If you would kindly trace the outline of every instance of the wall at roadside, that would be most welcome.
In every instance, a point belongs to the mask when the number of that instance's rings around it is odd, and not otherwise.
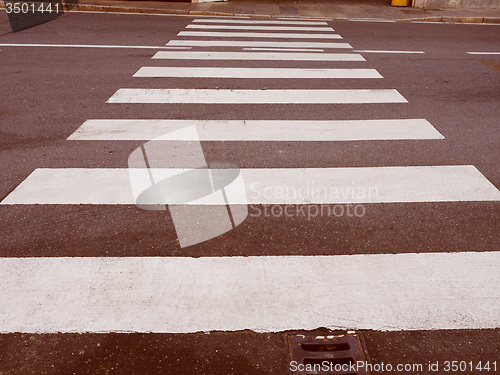
[[[487,8],[496,9],[500,9],[500,0],[414,0],[414,6],[422,8],[480,8],[482,9]]]

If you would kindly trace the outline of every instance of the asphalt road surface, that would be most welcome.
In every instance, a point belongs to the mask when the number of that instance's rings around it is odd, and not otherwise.
[[[372,363],[423,365],[405,374],[436,374],[430,364],[438,362],[440,374],[500,374],[500,241],[499,98],[500,25],[486,25],[292,20],[79,13],[70,13],[44,24],[15,33],[9,32],[6,15],[1,13],[0,47],[1,72],[0,207],[2,234],[0,241],[0,374],[82,373],[151,374],[286,374],[289,369],[288,334],[296,332],[340,332],[354,329],[363,333]],[[463,361],[467,368],[446,371],[446,361]]]

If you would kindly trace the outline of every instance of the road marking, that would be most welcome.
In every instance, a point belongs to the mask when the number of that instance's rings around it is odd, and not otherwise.
[[[317,25],[315,26],[324,25],[328,25],[327,22],[317,21],[295,21],[289,20],[285,21],[281,20],[258,20],[252,19],[240,20],[228,18],[226,19],[195,19],[191,22],[196,23],[218,23],[222,24],[226,23],[232,24],[236,23],[241,24],[268,24],[291,25]]]
[[[297,18],[291,17],[277,17],[278,20],[284,20],[299,21],[303,20],[306,18],[296,17]],[[330,21],[333,20],[329,17],[315,17],[317,18],[308,17],[307,19],[311,21],[322,21],[326,20]]]
[[[191,47],[187,47],[181,46],[177,47],[167,46],[136,46],[114,45],[78,45],[56,44],[34,44],[12,43],[0,43],[0,46],[7,47],[46,47],[69,48],[99,48],[122,49],[191,49]]]
[[[1,333],[114,332],[192,333],[203,331],[233,331],[246,330],[274,332],[300,329],[309,330],[321,327],[336,329],[361,329],[386,331],[452,329],[498,329],[500,325],[500,252],[462,252],[458,253],[427,253],[315,256],[185,257],[80,257],[0,258],[0,287]]]
[[[500,55],[500,52],[467,52],[467,54],[476,55]]]
[[[335,104],[358,103],[407,103],[406,99],[395,89],[377,89],[371,90],[359,89],[319,90],[283,89],[270,90],[226,89],[147,89],[124,88],[119,90],[106,102],[111,103],[194,103],[217,104],[289,104],[293,103],[314,104]]]
[[[267,25],[263,26],[257,25],[227,25],[209,24],[205,25],[201,24],[190,24],[186,26],[186,28],[203,29],[214,29],[237,30],[253,30],[276,31],[316,31],[320,32],[325,31],[334,31],[334,29],[330,27],[322,27],[290,26],[271,26]]]
[[[304,61],[366,61],[360,54],[342,53],[338,53],[334,54],[330,53],[281,53],[259,52],[252,53],[246,52],[230,52],[192,51],[158,51],[153,57],[153,59],[177,59],[186,60],[190,59],[205,60],[257,60]],[[311,52],[316,50],[310,49]]]
[[[444,24],[443,22],[439,21],[410,21],[411,23],[420,24],[430,24],[435,25]],[[453,24],[448,22],[445,24]]]
[[[458,166],[415,166],[387,167],[325,168],[282,168],[242,169],[241,174],[246,187],[247,199],[231,202],[233,204],[340,204],[428,202],[479,201],[500,201],[500,191],[472,165]],[[70,204],[111,205],[120,204],[131,205],[135,204],[129,174],[135,172],[126,168],[117,169],[93,168],[42,169],[34,171],[2,201],[0,205],[27,204]],[[178,168],[148,169],[155,181],[161,181],[187,170]],[[218,205],[218,201],[207,200],[202,205]]]
[[[197,140],[188,136],[188,132],[174,132],[189,126],[196,126],[199,140],[204,141],[349,141],[370,140],[445,139],[426,119],[357,120],[311,121],[276,120],[144,120],[129,119],[117,120],[97,119],[85,121],[73,134],[69,136],[67,140],[151,140],[155,139],[188,141]]]
[[[226,41],[202,40],[172,40],[167,43],[167,46],[187,46],[210,47],[280,47],[303,48],[327,48],[344,49],[353,48],[347,43],[339,43],[317,42],[282,42],[260,41],[236,41],[232,40]]]
[[[310,33],[306,34],[298,33],[268,33],[260,32],[256,33],[240,32],[218,32],[196,31],[180,31],[176,36],[182,37],[186,36],[193,37],[211,37],[234,38],[234,37],[241,38],[276,38],[299,39],[343,39],[340,35],[332,33],[330,34],[316,34]]]
[[[324,52],[324,50],[322,49],[311,49],[291,48],[243,48],[243,50],[254,51],[286,51],[305,52]]]
[[[124,15],[125,16],[136,15],[154,17],[168,17],[189,18],[193,16],[187,13],[183,14],[166,13],[164,14],[157,13],[135,12],[112,12],[114,16],[115,15],[120,16]],[[107,11],[101,11],[79,10],[73,10],[72,8],[71,13],[81,13],[100,14],[104,14],[109,15],[111,12]],[[205,15],[197,15],[197,17],[205,17]],[[245,18],[249,19],[251,17],[237,17],[240,18]]]
[[[268,79],[367,79],[384,78],[374,69],[316,69],[294,68],[236,68],[214,67],[142,67],[132,76],[137,77],[177,77],[200,78],[245,78]]]
[[[382,50],[356,50],[352,52],[363,53],[379,53],[384,54],[382,53],[393,54],[425,54],[425,52],[423,51],[407,51],[409,50],[404,51],[400,51]]]
[[[359,18],[361,19],[348,19],[348,21],[355,22],[371,22],[388,23],[393,23],[397,22],[395,20],[379,19],[365,19]]]

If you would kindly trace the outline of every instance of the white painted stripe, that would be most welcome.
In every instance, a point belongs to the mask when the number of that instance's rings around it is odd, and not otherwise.
[[[312,21],[321,21],[328,20],[326,21],[331,21],[333,20],[329,17],[306,17],[308,18],[300,17],[277,17],[278,20],[287,20],[298,21],[306,19]]]
[[[358,19],[348,19],[348,21],[355,22],[370,22],[387,23],[393,23],[397,22],[395,20],[381,19],[372,19],[374,18],[366,19],[360,18]]]
[[[322,49],[311,49],[291,48],[243,48],[243,50],[254,51],[286,51],[305,52],[324,52],[324,50]]]
[[[304,61],[366,61],[360,54],[342,53],[282,53],[260,52],[251,53],[247,52],[229,52],[193,51],[159,51],[153,57],[153,59],[177,59],[186,60],[190,59],[203,60],[257,60]],[[311,51],[316,51],[312,49],[308,49]]]
[[[226,89],[222,90],[214,89],[130,89],[124,88],[117,91],[107,102],[112,103],[195,103],[218,104],[288,104],[292,103],[317,104],[375,103],[407,103],[406,99],[396,90],[390,89],[377,89],[373,90],[353,89],[325,90],[310,90],[290,89],[264,90]]]
[[[285,42],[263,41],[237,41],[231,40],[225,41],[203,40],[172,40],[167,43],[167,46],[187,46],[210,47],[280,47],[303,48],[329,48],[344,49],[353,48],[347,43],[312,42]]]
[[[192,141],[187,132],[176,131],[189,126],[196,126],[199,140],[206,141],[351,141],[370,140],[445,139],[426,119],[357,120],[317,121],[271,120],[144,120],[130,119],[116,120],[99,119],[85,121],[73,134],[69,136],[67,140],[151,140],[155,139],[170,140]]]
[[[167,17],[171,18],[174,17],[181,18],[192,17],[192,15],[186,14],[181,14],[167,13],[163,14],[161,13],[131,12],[113,12],[113,15],[122,16],[138,15],[143,16],[163,17]],[[109,11],[105,11],[75,10],[71,9],[71,13],[78,13],[101,14],[105,14],[109,15],[110,13]],[[205,15],[196,15],[199,17],[205,17]],[[251,18],[249,17],[244,17],[240,16],[239,18]]]
[[[415,202],[488,201],[500,201],[500,191],[473,166],[424,166],[384,167],[330,168],[241,169],[241,174],[247,190],[247,199],[231,203],[236,204],[343,204]],[[70,168],[68,169],[37,169],[1,202],[2,205],[23,204],[124,204],[131,205],[135,204],[129,180],[129,169],[99,169]],[[187,169],[151,169],[150,171],[157,181],[176,175]],[[219,204],[206,199],[202,204],[207,205]]]
[[[276,38],[299,39],[343,39],[340,35],[332,33],[330,34],[308,33],[310,34],[288,33],[269,33],[259,32],[255,33],[243,32],[228,32],[194,31],[180,31],[176,36],[182,37],[186,36],[197,37],[204,37],[243,38]]]
[[[328,31],[334,31],[334,29],[330,27],[318,27],[296,26],[271,26],[267,25],[263,26],[257,25],[232,25],[210,24],[205,25],[203,24],[190,24],[185,27],[191,29],[214,29],[237,30],[253,30],[276,31],[315,31],[319,32]]]
[[[384,78],[374,69],[322,69],[290,68],[236,68],[214,67],[142,67],[132,76],[137,77],[178,77],[201,78],[249,78],[282,79],[365,79]]]
[[[467,52],[467,54],[476,55],[500,55],[500,52]]]
[[[240,15],[236,16],[230,15],[211,15],[199,14],[201,15],[196,15],[197,17],[204,18],[208,18],[216,20],[233,19],[248,19],[252,18],[250,16]]]
[[[411,23],[420,24],[430,24],[434,25],[447,24],[455,24],[453,23],[447,23],[449,22],[444,23],[440,21],[410,21]]]
[[[425,54],[425,52],[423,51],[412,51],[404,50],[399,51],[395,50],[356,50],[352,52],[363,53],[371,53],[390,54]]]
[[[196,23],[207,23],[230,24],[268,24],[291,25],[313,25],[317,26],[324,25],[328,25],[327,22],[317,21],[299,21],[289,20],[285,21],[281,20],[260,20],[252,19],[242,20],[230,18],[224,19],[195,19],[191,22]]]
[[[46,47],[69,48],[99,48],[122,49],[191,49],[191,47],[177,46],[178,47],[166,46],[142,46],[134,45],[136,46],[116,45],[89,45],[67,44],[37,44],[15,43],[0,43],[0,46],[7,47]]]
[[[132,332],[179,333],[250,330],[272,332],[323,327],[335,329],[363,329],[389,331],[412,330],[500,328],[500,252],[461,252],[324,256],[176,257],[87,257],[0,258],[0,312],[0,332],[56,333],[61,332]]]

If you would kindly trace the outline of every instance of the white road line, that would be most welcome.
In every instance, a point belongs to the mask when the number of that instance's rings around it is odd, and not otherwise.
[[[215,67],[142,67],[132,76],[137,77],[176,77],[199,78],[240,78],[273,79],[369,79],[384,78],[374,69],[316,69],[294,68],[237,68]]]
[[[189,18],[193,15],[185,14],[176,14],[172,13],[168,14],[169,13],[162,14],[158,13],[134,12],[113,12],[114,15],[121,16],[125,16],[136,15],[154,17],[166,17],[173,18],[171,17],[182,18]],[[71,9],[71,13],[80,13],[101,14],[105,14],[109,15],[110,11],[104,11],[76,10]],[[251,17],[241,17],[241,16],[237,18],[245,18],[249,19]],[[199,17],[205,17],[205,15],[196,15]],[[2,10],[0,7],[0,11]]]
[[[353,47],[347,43],[312,42],[291,42],[257,41],[237,41],[231,40],[225,41],[203,40],[172,40],[167,43],[167,46],[187,46],[210,47],[280,47],[303,48],[323,48],[348,49]]]
[[[409,51],[407,50],[403,51],[379,50],[356,50],[352,52],[361,53],[376,53],[385,54],[383,53],[392,54],[425,54],[425,52],[423,51]]]
[[[112,103],[194,103],[217,104],[285,104],[297,103],[310,104],[335,104],[358,103],[407,103],[406,99],[396,90],[390,89],[376,89],[372,90],[356,89],[322,90],[279,89],[273,90],[223,89],[142,89],[124,88],[117,91],[107,102]]]
[[[300,17],[293,18],[295,17],[277,17],[276,19],[281,20],[300,21],[305,19]],[[315,17],[317,18],[308,17],[307,20],[312,21],[324,21],[326,20],[331,21],[332,19],[328,17]]]
[[[289,20],[291,21],[277,20],[257,20],[253,19],[251,20],[247,19],[243,20],[228,18],[226,19],[195,19],[191,22],[196,23],[207,23],[230,24],[267,24],[290,25],[314,25],[318,26],[323,25],[328,25],[327,22],[317,21],[295,21]]]
[[[273,120],[148,120],[127,119],[119,120],[96,119],[85,121],[73,134],[69,136],[67,140],[151,140],[156,139],[189,141],[194,140],[185,132],[174,132],[189,126],[195,126],[200,140],[205,141],[348,141],[371,140],[394,140],[445,139],[426,119],[356,120],[312,121]]]
[[[229,15],[218,15],[220,16],[214,15],[209,15],[201,14],[196,16],[202,18],[207,18],[216,20],[233,19],[251,19],[251,17],[249,16],[241,15],[237,16]]]
[[[291,48],[243,48],[243,50],[252,51],[285,51],[304,52],[324,52],[324,50],[322,49],[311,49]]]
[[[99,48],[122,49],[191,49],[191,47],[179,46],[175,47],[169,46],[141,46],[111,45],[93,45],[59,44],[29,44],[23,43],[0,43],[0,46],[7,47],[46,47],[69,48]]]
[[[410,21],[411,23],[422,24],[430,24],[434,25],[445,24],[453,24],[448,22],[444,23],[440,21]]]
[[[500,55],[500,52],[467,52],[467,54],[476,55]]]
[[[246,187],[247,199],[231,202],[235,204],[342,204],[424,202],[481,201],[500,201],[500,191],[473,166],[467,165],[458,166],[418,166],[384,167],[328,168],[283,168],[241,169],[241,175]],[[2,201],[0,205],[27,204],[95,204],[111,205],[120,204],[131,205],[135,204],[129,178],[130,169],[78,168],[67,169],[37,169],[31,174]],[[186,170],[186,169],[149,169],[157,182]],[[204,200],[203,205],[217,205],[218,201]]]
[[[203,60],[262,60],[299,61],[366,61],[360,54],[342,53],[290,53],[282,52],[278,53],[264,52],[257,52],[253,53],[247,52],[230,52],[192,51],[158,51],[153,57],[153,59],[177,59],[186,60],[190,59]],[[312,49],[308,49],[311,51],[316,51]]]
[[[327,31],[334,31],[334,29],[330,27],[318,27],[296,26],[271,26],[267,25],[263,26],[257,25],[231,25],[209,24],[205,25],[201,24],[190,24],[185,27],[191,29],[214,29],[237,30],[253,30],[276,31],[316,31],[320,32]]]
[[[114,332],[193,333],[203,331],[226,331],[251,330],[272,332],[323,327],[335,329],[365,329],[386,331],[452,329],[498,329],[500,325],[500,252],[462,252],[458,253],[431,253],[311,256],[189,257],[82,257],[0,258],[0,291],[0,333]]]
[[[361,19],[348,19],[348,21],[355,22],[370,22],[387,23],[393,23],[397,22],[395,20],[379,19],[365,19],[359,18]]]
[[[269,33],[259,32],[255,33],[243,32],[232,32],[190,31],[180,31],[176,36],[183,37],[187,36],[190,37],[210,37],[233,38],[276,38],[299,39],[343,39],[340,35],[332,33],[330,34],[308,33],[305,34],[301,33]]]

